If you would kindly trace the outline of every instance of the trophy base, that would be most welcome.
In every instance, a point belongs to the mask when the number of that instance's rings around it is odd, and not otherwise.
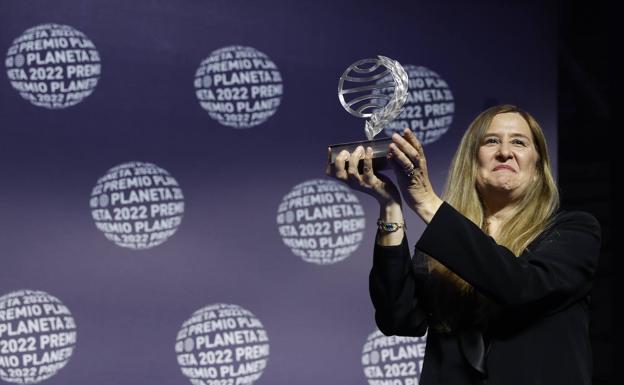
[[[363,146],[364,148],[371,147],[373,151],[373,170],[375,171],[389,168],[389,164],[386,158],[388,151],[388,147],[392,140],[391,138],[385,138],[381,139],[377,139],[370,141],[361,141],[329,145],[329,162],[332,167],[334,166],[336,157],[341,151],[346,150],[351,153],[359,146]],[[362,173],[363,162],[359,162],[358,168]],[[346,163],[348,168],[348,160]]]

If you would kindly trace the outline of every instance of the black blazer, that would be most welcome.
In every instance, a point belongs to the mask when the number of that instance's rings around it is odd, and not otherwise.
[[[497,243],[477,226],[445,202],[435,214],[416,245],[415,258],[411,259],[406,237],[398,246],[375,246],[369,285],[378,327],[385,335],[422,336],[427,332],[427,344],[419,385],[464,384],[519,385],[537,384],[550,385],[591,385],[592,359],[588,328],[588,311],[589,295],[598,260],[600,247],[600,228],[596,218],[585,212],[560,212],[549,227],[518,257]],[[484,327],[470,325],[450,333],[442,333],[428,326],[433,317],[426,297],[433,295],[430,275],[418,257],[419,251],[428,254],[446,266],[498,306],[501,312]]]

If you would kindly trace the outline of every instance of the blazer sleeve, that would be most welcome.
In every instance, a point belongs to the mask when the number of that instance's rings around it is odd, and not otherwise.
[[[597,221],[592,215],[582,212],[567,212],[559,215],[552,226],[539,242],[535,242],[517,258],[509,249],[498,244],[471,221],[444,202],[427,226],[416,247],[442,263],[473,286],[484,295],[503,306],[525,306],[541,313],[553,313],[562,309],[584,297],[590,291],[599,256],[600,246],[600,227]]]
[[[418,278],[418,274],[414,273],[406,236],[404,236],[401,244],[394,246],[381,246],[375,243],[374,249],[373,264],[369,277],[369,289],[372,302],[375,308],[375,320],[380,331],[386,335],[417,336],[423,336],[427,328],[426,314],[420,303],[417,293],[421,283]]]

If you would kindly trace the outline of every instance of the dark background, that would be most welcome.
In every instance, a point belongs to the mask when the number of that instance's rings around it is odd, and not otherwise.
[[[609,21],[613,20],[606,2],[599,1],[589,4],[577,1],[561,1],[558,5],[559,24],[558,51],[559,182],[564,208],[585,210],[594,214],[600,221],[603,233],[603,244],[599,269],[595,280],[591,308],[591,335],[594,354],[594,384],[615,383],[614,361],[613,356],[614,349],[613,316],[615,294],[611,243],[612,229],[611,182],[613,174],[612,162],[615,147],[611,139],[610,107],[608,98],[610,81],[609,40]]]

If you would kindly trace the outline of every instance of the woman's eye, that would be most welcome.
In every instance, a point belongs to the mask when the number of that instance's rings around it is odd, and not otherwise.
[[[512,143],[524,146],[526,145],[524,141],[518,139],[514,139]]]
[[[487,144],[494,143],[498,143],[498,140],[494,138],[490,138],[486,139],[485,143]]]

